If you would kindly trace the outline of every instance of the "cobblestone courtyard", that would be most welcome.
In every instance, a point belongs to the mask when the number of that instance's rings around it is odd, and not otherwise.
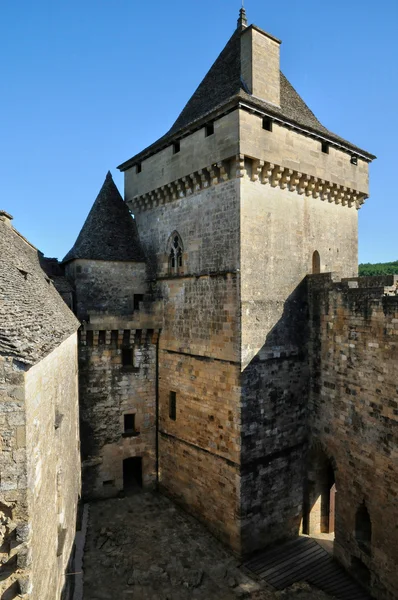
[[[84,600],[186,600],[190,599],[205,600],[234,600],[238,598],[250,598],[254,600],[294,599],[299,600],[327,600],[327,596],[300,586],[286,592],[274,593],[261,587],[239,568],[239,562],[196,521],[166,498],[158,494],[142,493],[121,499],[113,499],[91,504],[84,559]]]

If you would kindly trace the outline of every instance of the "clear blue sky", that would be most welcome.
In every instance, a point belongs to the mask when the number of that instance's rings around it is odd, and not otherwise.
[[[73,244],[107,172],[111,170],[119,189],[123,191],[123,179],[116,166],[157,139],[166,132],[233,32],[241,0],[67,0],[0,0],[0,63],[1,109],[0,118],[1,178],[0,207],[14,215],[14,226],[47,255],[62,258]],[[398,0],[333,0],[287,0],[281,1],[245,0],[249,21],[282,39],[281,68],[322,123],[331,130],[377,156],[370,170],[371,197],[360,211],[360,262],[398,260],[398,195],[395,180],[398,151],[398,49],[397,40]]]

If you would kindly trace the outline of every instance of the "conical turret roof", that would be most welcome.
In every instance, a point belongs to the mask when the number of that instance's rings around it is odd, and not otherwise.
[[[131,215],[114,182],[111,173],[109,172],[74,245],[62,261],[66,262],[76,259],[85,259],[111,261],[131,261],[140,262],[144,259],[135,222]]]

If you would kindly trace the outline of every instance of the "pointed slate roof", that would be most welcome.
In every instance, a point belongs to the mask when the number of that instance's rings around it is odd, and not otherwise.
[[[74,245],[63,260],[64,263],[75,259],[86,259],[110,261],[131,261],[140,262],[145,260],[141,247],[135,221],[132,217],[113,180],[112,176],[109,171],[106,178]]]
[[[118,167],[122,171],[169,144],[173,138],[182,136],[196,125],[201,126],[201,121],[208,120],[220,113],[225,108],[234,106],[240,102],[244,102],[269,114],[341,145],[348,149],[359,153],[370,160],[376,157],[361,149],[335,134],[322,125],[281,71],[280,107],[268,103],[250,94],[244,82],[241,78],[241,49],[240,38],[242,33],[246,28],[239,25],[226,45],[186,105],[169,131],[156,142]],[[258,27],[251,25],[255,29],[262,31]]]

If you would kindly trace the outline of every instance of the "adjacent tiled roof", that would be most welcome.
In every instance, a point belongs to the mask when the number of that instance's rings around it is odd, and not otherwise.
[[[39,252],[30,244],[10,225],[0,220],[0,354],[12,357],[29,366],[38,362],[78,329],[80,323],[66,305],[49,279],[40,266]]]
[[[335,134],[322,125],[302,99],[281,71],[280,107],[270,104],[249,94],[245,84],[241,79],[241,47],[240,43],[241,29],[237,29],[186,105],[169,131],[156,142],[117,168],[124,170],[147,155],[156,152],[160,147],[164,146],[179,134],[183,134],[185,129],[194,127],[194,123],[206,117],[210,119],[213,113],[220,112],[224,105],[245,101],[265,112],[307,130],[312,133],[322,136],[370,159],[376,158],[366,151],[361,149]]]
[[[139,262],[145,260],[141,247],[135,221],[132,217],[113,180],[109,171],[104,183],[94,203],[74,245],[62,261],[66,262],[75,259],[86,259],[110,261],[134,261]]]

